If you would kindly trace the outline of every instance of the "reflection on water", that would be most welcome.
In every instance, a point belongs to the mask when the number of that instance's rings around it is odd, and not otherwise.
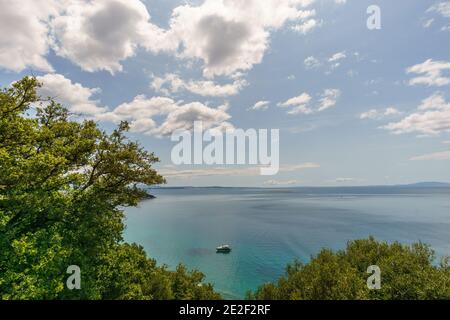
[[[324,247],[341,250],[349,239],[367,238],[370,234],[381,240],[409,243],[421,241],[431,244],[439,257],[450,254],[450,189],[431,189],[379,187],[375,188],[331,188],[269,189],[219,188],[155,189],[156,199],[143,202],[139,208],[127,208],[127,220],[126,241],[142,244],[149,255],[160,263],[174,267],[179,263],[184,263],[191,268],[197,268],[206,274],[208,282],[212,282],[227,298],[242,298],[246,291],[266,282],[276,280],[284,271],[287,264],[297,258],[304,261]],[[215,249],[220,244],[230,244],[234,250],[228,255],[216,254]]]

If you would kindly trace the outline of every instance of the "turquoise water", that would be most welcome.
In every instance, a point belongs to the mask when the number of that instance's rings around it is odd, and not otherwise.
[[[227,298],[243,298],[247,290],[256,288],[260,284],[275,280],[284,273],[285,266],[295,258],[306,261],[323,247],[342,250],[348,240],[363,238],[372,235],[379,239],[407,243],[422,241],[432,245],[438,256],[450,255],[450,188],[430,188],[373,187],[369,188],[302,188],[280,189],[212,188],[157,189],[151,191],[158,198],[142,202],[139,207],[127,209],[125,240],[143,245],[150,256],[162,264],[166,264],[173,268],[179,263],[201,270],[220,292]],[[233,248],[232,254],[215,254],[215,247],[221,244],[230,244]]]

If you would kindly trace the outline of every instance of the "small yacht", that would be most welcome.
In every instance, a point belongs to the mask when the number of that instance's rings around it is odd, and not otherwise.
[[[218,247],[217,246],[216,251],[218,253],[227,253],[231,252],[231,247],[228,245],[222,245]]]

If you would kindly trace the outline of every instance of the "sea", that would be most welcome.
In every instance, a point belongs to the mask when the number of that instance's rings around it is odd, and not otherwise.
[[[205,281],[213,284],[218,292],[228,299],[243,299],[248,290],[253,290],[262,284],[275,281],[284,274],[287,264],[297,259],[306,262],[323,248],[343,249],[350,240],[367,238],[373,236],[379,240],[409,244],[420,241],[429,244],[436,252],[436,263],[442,257],[450,255],[450,187],[421,187],[394,186],[388,187],[270,188],[157,188],[149,190],[156,198],[141,202],[139,206],[125,209],[126,217],[125,241],[142,245],[150,257],[156,259],[159,265],[166,265],[172,270],[181,262],[191,269],[198,269],[205,274]],[[215,248],[223,244],[229,244],[233,250],[228,254],[217,254]]]

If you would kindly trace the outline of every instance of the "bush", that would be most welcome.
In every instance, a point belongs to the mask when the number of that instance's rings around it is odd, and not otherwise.
[[[450,299],[450,268],[448,264],[448,259],[442,259],[440,265],[434,265],[434,252],[426,245],[419,243],[408,246],[397,243],[390,244],[370,239],[352,241],[348,243],[346,250],[335,252],[324,249],[307,264],[303,264],[297,261],[287,267],[286,275],[280,278],[276,284],[264,284],[253,293],[248,294],[248,299],[289,300],[347,300],[364,299],[387,300],[401,300]],[[372,265],[377,265],[381,270],[381,290],[370,290],[367,286],[367,280],[369,276],[367,268]]]

